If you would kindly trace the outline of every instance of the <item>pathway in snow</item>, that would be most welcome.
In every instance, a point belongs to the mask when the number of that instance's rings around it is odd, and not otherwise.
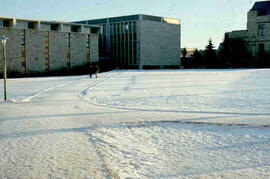
[[[16,103],[0,103],[0,178],[10,177],[30,178],[28,177],[93,178],[119,177],[152,178],[217,177],[238,178],[255,177],[266,178],[270,177],[270,168],[269,91],[268,87],[270,70],[264,70],[164,70],[162,71],[117,71],[101,74],[101,78],[89,80],[88,76],[74,77],[14,79],[9,81],[9,95]]]

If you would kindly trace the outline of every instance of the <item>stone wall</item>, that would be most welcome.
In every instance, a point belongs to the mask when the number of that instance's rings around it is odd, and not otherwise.
[[[49,39],[50,57],[50,67],[49,65],[50,70],[60,70],[67,67],[67,50],[66,37],[66,33],[62,32],[51,32],[53,31],[49,32]]]
[[[99,55],[98,50],[99,46],[98,43],[99,35],[97,34],[90,34],[90,63],[94,62],[98,62],[99,60]]]
[[[87,34],[81,33],[71,33],[71,68],[78,66],[81,66],[86,64],[87,62],[86,43],[87,45]]]
[[[40,73],[45,72],[45,56],[44,37],[44,31],[30,30],[25,30],[25,38],[26,58],[26,73]]]
[[[138,52],[140,52],[141,65],[146,66],[180,66],[180,25],[173,24],[169,24],[155,21],[144,20],[139,22],[139,27],[140,41],[139,48],[140,48]]]
[[[243,39],[246,43],[247,48],[250,53],[254,56],[258,56],[259,48],[259,44],[264,44],[264,48],[266,53],[270,53],[270,16],[268,15],[262,16],[258,16],[258,12],[256,11],[249,11],[248,14],[247,30],[237,31],[233,31],[229,33],[228,34],[230,38],[239,38]],[[259,25],[263,25],[262,24],[265,26],[264,30],[264,34],[263,36],[259,36]]]
[[[20,29],[8,28],[0,28],[0,37],[4,36],[8,37],[7,44],[7,71],[10,72],[20,72],[21,70],[21,64],[20,60],[21,48],[21,33],[24,31]],[[0,73],[4,72],[3,71],[3,46],[1,42],[0,43]]]
[[[9,38],[7,42],[7,66],[8,72],[12,72],[32,74],[37,73],[45,73],[45,31],[43,30],[22,29],[12,28],[0,27],[0,37],[5,36]],[[49,31],[49,70],[52,71],[59,70],[67,68],[67,51],[66,32]],[[87,57],[87,51],[86,47],[87,37],[88,33],[77,33],[73,32],[71,35],[70,45],[71,57],[71,68],[88,64]],[[99,58],[98,51],[98,34],[90,34],[90,56],[91,62],[98,62]],[[21,49],[22,33],[25,32],[25,41],[26,63],[26,73],[23,67],[22,69],[21,54]],[[0,42],[0,73],[4,72],[3,71],[3,47]]]

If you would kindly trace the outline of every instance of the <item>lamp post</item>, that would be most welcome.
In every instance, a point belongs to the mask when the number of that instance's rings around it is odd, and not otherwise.
[[[7,101],[7,89],[6,85],[7,75],[7,66],[6,51],[6,45],[8,38],[4,36],[1,38],[0,38],[3,45],[3,49],[4,63],[4,71],[3,69],[4,75],[3,75],[4,77],[4,100]]]

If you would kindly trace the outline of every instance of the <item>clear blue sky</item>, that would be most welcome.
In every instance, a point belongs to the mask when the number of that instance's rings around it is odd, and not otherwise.
[[[169,17],[181,19],[182,27],[182,47],[193,48],[204,48],[211,37],[216,48],[222,40],[226,31],[246,29],[247,15],[248,10],[251,9],[255,1],[253,0],[0,0],[1,9],[0,16],[14,17],[31,19],[69,21],[73,21],[100,18],[136,14],[145,14]]]

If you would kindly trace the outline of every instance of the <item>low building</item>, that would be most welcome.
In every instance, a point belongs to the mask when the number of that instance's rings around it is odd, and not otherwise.
[[[181,48],[181,58],[183,58],[183,51],[186,50],[186,57],[192,57],[196,49],[197,48]]]
[[[7,46],[7,69],[9,73],[14,72],[14,73],[27,74],[44,73],[66,69],[70,69],[81,66],[87,65],[91,62],[98,62],[98,39],[101,27],[97,26],[51,21],[46,21],[22,19],[14,18],[0,17],[0,37],[4,36],[8,37]],[[2,44],[0,44],[0,74],[2,74],[3,64],[3,51]]]
[[[270,53],[270,1],[259,1],[261,2],[256,2],[253,7],[248,13],[247,30],[232,31],[232,32],[227,33],[229,38],[239,38],[245,41],[246,46],[248,50],[253,56],[258,58],[260,56],[265,54],[266,53]]]
[[[162,68],[168,66],[180,67],[180,45],[181,29],[180,20],[170,18],[146,15],[138,14],[140,15],[135,15],[89,20],[74,22],[80,24],[99,25],[103,27],[103,30],[100,39],[100,58],[111,60],[111,62],[115,67],[124,68]]]

